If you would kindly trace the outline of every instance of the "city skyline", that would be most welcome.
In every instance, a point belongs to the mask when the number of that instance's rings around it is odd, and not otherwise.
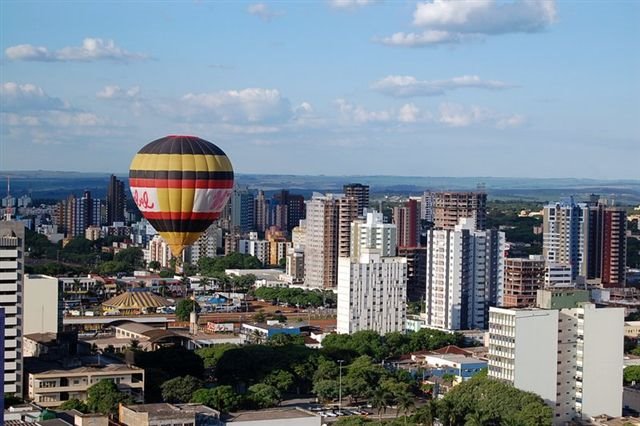
[[[224,148],[237,172],[277,174],[460,176],[638,178],[640,91],[639,29],[634,24],[640,16],[640,5],[634,2],[558,3],[553,1],[387,2],[337,0],[310,4],[280,2],[119,4],[2,2],[0,15],[1,125],[0,170],[32,169],[125,172],[135,152],[150,141],[172,133],[196,134]]]

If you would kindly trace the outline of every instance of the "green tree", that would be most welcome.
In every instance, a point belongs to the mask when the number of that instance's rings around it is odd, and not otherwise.
[[[119,251],[114,257],[114,261],[118,262],[122,262],[128,265],[130,269],[142,269],[144,262],[144,255],[142,249],[138,247],[131,247]]]
[[[86,404],[89,412],[96,412],[104,414],[114,415],[117,412],[119,403],[128,404],[133,402],[131,397],[125,393],[119,391],[115,383],[109,380],[103,379],[89,388],[87,394],[88,394]]]
[[[632,382],[636,382],[636,383],[640,382],[640,365],[632,365],[634,366],[629,366],[624,369],[623,374],[623,379],[625,384],[631,384]]]
[[[248,398],[256,408],[268,408],[273,407],[279,404],[281,400],[281,393],[276,387],[262,383],[258,383],[248,388]]]
[[[276,346],[297,345],[304,345],[304,337],[300,335],[295,335],[280,333],[271,336],[267,341],[268,345]]]
[[[372,407],[376,409],[380,420],[382,412],[386,412],[387,407],[392,404],[392,394],[385,390],[381,388],[376,388],[373,392],[371,396],[370,400]]]
[[[185,376],[183,377],[177,377],[164,382],[161,386],[162,398],[165,402],[174,403],[185,403],[190,401],[193,393],[198,389],[202,387],[202,382],[198,379],[192,376]]]
[[[158,270],[162,267],[161,266],[160,262],[156,261],[150,261],[148,265],[148,269],[153,270]]]
[[[408,413],[415,407],[415,399],[413,395],[407,392],[404,392],[395,396],[396,400],[397,408],[397,413],[403,412],[405,417],[404,416],[404,421],[406,425]]]
[[[275,387],[279,392],[284,393],[288,391],[294,383],[294,376],[290,372],[283,370],[276,370],[264,378],[264,383]]]
[[[209,347],[196,350],[195,352],[203,361],[205,368],[215,368],[216,364],[224,354],[227,351],[231,349],[238,348],[238,345],[234,344],[226,343],[222,343],[224,344],[219,344]]]
[[[484,424],[504,424],[508,421],[517,424],[537,426],[538,425],[551,425],[553,412],[539,396],[529,392],[525,392],[506,384],[489,378],[483,375],[477,375],[471,379],[456,386],[441,400],[437,402],[438,419],[445,425],[454,425],[477,422]]]
[[[252,316],[253,321],[259,323],[265,322],[266,320],[266,315],[263,310],[260,310]]]
[[[204,388],[196,390],[191,398],[191,402],[203,404],[220,411],[227,412],[236,410],[240,405],[242,401],[242,397],[235,392],[231,386],[223,385],[208,389]]]
[[[88,409],[87,404],[80,400],[75,398],[72,398],[62,403],[59,408],[61,410],[75,410],[79,411],[83,413],[87,413]]]
[[[201,308],[199,304],[195,301],[191,299],[182,299],[177,303],[175,315],[177,320],[182,321],[188,321],[190,317],[191,312],[195,311],[200,313]]]
[[[316,394],[319,399],[323,401],[331,401],[339,397],[339,384],[337,380],[329,380],[323,379],[314,382],[313,389],[313,393]]]

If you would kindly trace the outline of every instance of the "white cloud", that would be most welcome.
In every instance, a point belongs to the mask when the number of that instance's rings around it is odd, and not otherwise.
[[[346,123],[353,124],[388,123],[409,123],[426,122],[431,120],[431,115],[428,111],[423,111],[413,104],[406,104],[397,109],[392,108],[383,110],[375,111],[369,110],[360,105],[353,104],[343,99],[337,99],[335,102],[339,112],[341,121]]]
[[[51,97],[41,88],[33,84],[20,84],[13,82],[7,82],[0,85],[0,103],[3,111],[45,110],[54,109],[62,109],[66,107],[65,103],[60,98]]]
[[[13,60],[55,62],[77,61],[78,62],[91,62],[101,60],[109,60],[119,62],[127,62],[137,60],[143,60],[149,57],[143,54],[130,52],[117,46],[113,40],[106,40],[99,38],[85,38],[81,46],[65,47],[56,51],[50,51],[45,47],[25,44],[8,47],[5,51],[6,58]]]
[[[400,109],[398,113],[398,121],[405,123],[412,123],[417,121],[420,110],[413,104],[404,104]]]
[[[285,122],[293,116],[293,112],[290,101],[286,98],[282,97],[279,91],[275,89],[249,88],[241,90],[233,90],[210,93],[188,93],[182,97],[183,104],[186,108],[186,114],[192,116],[202,115],[210,119],[211,117],[223,122],[247,122],[251,123],[266,122]]]
[[[375,41],[379,41],[383,44],[393,46],[416,47],[420,47],[428,45],[447,44],[459,43],[472,37],[473,36],[450,33],[445,31],[428,30],[421,33],[412,33],[398,32],[388,37],[383,38],[379,40],[375,38]]]
[[[110,85],[106,86],[100,91],[96,93],[96,97],[103,99],[118,99],[135,98],[139,95],[140,91],[139,86],[134,86],[126,90],[122,89],[117,85]]]
[[[399,32],[380,40],[383,44],[398,46],[416,47],[449,43],[456,43],[481,38],[485,36],[512,33],[530,33],[542,31],[555,22],[557,13],[555,0],[523,0],[506,2],[494,0],[434,0],[417,4],[413,16],[413,25],[426,29],[422,32]]]
[[[396,97],[431,96],[443,95],[448,91],[464,88],[476,88],[492,90],[500,90],[510,88],[514,86],[504,82],[495,80],[483,80],[479,77],[474,75],[469,75],[443,80],[419,80],[412,76],[408,76],[390,75],[372,84],[372,88],[377,91],[384,94]]]
[[[514,114],[510,115],[498,113],[489,109],[476,106],[464,106],[459,104],[449,103],[442,103],[439,108],[439,114],[438,121],[443,124],[450,127],[466,127],[478,124],[488,124],[500,129],[511,127],[516,127],[524,123],[524,116]]]
[[[263,3],[256,3],[248,5],[247,12],[252,15],[256,16],[266,22],[270,21],[276,17],[283,15],[283,12],[273,11],[267,4]]]
[[[381,0],[329,0],[330,5],[335,8],[340,9],[349,9],[367,6],[371,5],[380,1]]]

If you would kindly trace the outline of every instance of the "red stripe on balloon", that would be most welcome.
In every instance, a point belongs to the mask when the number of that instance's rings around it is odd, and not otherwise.
[[[184,179],[186,180],[178,179],[156,179],[134,178],[129,178],[130,187],[168,188],[204,189],[228,189],[233,188],[233,180],[196,180]]]
[[[152,212],[146,211],[144,213],[144,217],[149,220],[157,219],[164,220],[217,220],[220,216],[220,212]]]

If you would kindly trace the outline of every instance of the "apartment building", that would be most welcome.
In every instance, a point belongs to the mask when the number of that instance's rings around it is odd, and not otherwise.
[[[0,306],[4,311],[4,333],[3,368],[4,385],[3,394],[22,396],[23,366],[22,344],[23,328],[23,312],[24,243],[25,233],[23,223],[9,220],[0,222]]]
[[[382,257],[380,249],[362,248],[358,258],[350,257],[343,257],[339,258],[338,280],[337,332],[350,334],[363,330],[373,330],[380,334],[384,334],[392,332],[404,332],[406,323],[406,301],[407,259],[402,257]]]
[[[588,419],[599,415],[620,416],[622,408],[622,392],[624,308],[599,308],[588,302],[574,302],[584,298],[584,294],[556,300],[557,309],[530,308],[518,309],[490,308],[489,325],[489,377],[507,382],[522,390],[534,392],[541,396],[554,410],[554,424],[561,425],[574,419]],[[556,290],[540,290],[540,293],[552,293]],[[546,300],[552,300],[552,295],[546,294]]]
[[[82,401],[87,400],[87,392],[89,388],[102,380],[109,380],[114,382],[121,391],[130,395],[138,402],[144,402],[144,369],[120,364],[112,364],[105,366],[85,366],[67,369],[50,369],[36,373],[30,373],[28,379],[28,395],[31,400],[43,407],[56,407],[70,399],[78,399]]]
[[[453,230],[431,230],[427,232],[426,281],[426,324],[430,327],[448,330],[486,329],[489,306],[499,305],[502,301],[505,253],[505,237],[503,232],[477,230],[473,219],[463,218]]]
[[[501,306],[506,307],[521,307],[534,306],[536,301],[537,290],[544,286],[545,270],[545,263],[543,257],[533,255],[528,258],[505,258],[504,294]]]

